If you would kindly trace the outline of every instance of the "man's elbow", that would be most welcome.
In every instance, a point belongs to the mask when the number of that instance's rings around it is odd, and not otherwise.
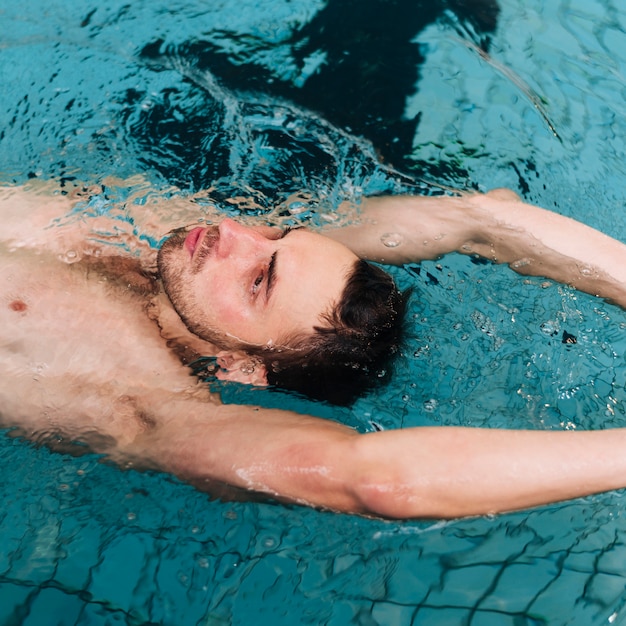
[[[402,465],[394,458],[376,458],[366,444],[365,436],[363,441],[355,442],[357,451],[352,466],[351,492],[354,500],[356,512],[366,515],[391,519],[403,519],[440,517],[438,498],[430,493],[428,486],[411,481],[402,470]]]
[[[438,490],[425,482],[410,483],[383,470],[365,474],[356,481],[352,487],[355,501],[355,507],[361,514],[389,519],[451,519],[481,513],[462,499],[449,498],[447,493]]]
[[[458,485],[464,481],[457,476],[452,480],[440,475],[417,451],[415,455],[398,452],[377,434],[361,435],[354,443],[354,455],[350,459],[352,470],[352,480],[351,489],[357,511],[363,514],[392,519],[448,519],[489,512],[480,510],[480,505],[476,505]]]

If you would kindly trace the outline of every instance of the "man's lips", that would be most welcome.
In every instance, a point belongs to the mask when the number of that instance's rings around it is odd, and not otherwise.
[[[184,245],[190,254],[191,257],[193,257],[195,252],[198,248],[204,237],[206,233],[207,229],[203,227],[196,227],[191,230],[188,234],[184,241]]]

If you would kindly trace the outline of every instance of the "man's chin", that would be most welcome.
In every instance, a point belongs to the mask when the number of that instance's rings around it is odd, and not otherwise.
[[[177,252],[181,250],[185,240],[187,232],[185,229],[175,229],[162,244],[157,253],[157,265],[160,276],[163,277],[163,275],[168,273],[168,269],[175,258]]]

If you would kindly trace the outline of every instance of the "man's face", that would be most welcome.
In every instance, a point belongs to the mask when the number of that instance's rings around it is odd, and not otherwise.
[[[177,312],[192,332],[220,347],[229,348],[240,344],[281,346],[292,334],[313,333],[313,327],[320,324],[322,315],[330,310],[339,300],[357,256],[344,246],[324,236],[305,230],[282,231],[267,227],[246,227],[226,218],[220,225],[177,232],[164,243],[158,255],[158,263],[165,290]]]

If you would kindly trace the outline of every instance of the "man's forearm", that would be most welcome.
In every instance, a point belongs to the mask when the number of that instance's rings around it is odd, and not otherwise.
[[[520,201],[514,193],[507,190],[496,190],[487,194],[466,194],[455,197],[412,197],[402,196],[368,199],[365,203],[359,224],[328,232],[330,236],[342,241],[364,258],[390,264],[400,264],[435,258],[452,251],[485,257],[497,263],[506,263],[519,273],[547,277],[573,286],[583,291],[600,296],[626,307],[626,245],[577,221]]]
[[[382,516],[396,518],[425,517],[455,517],[512,511],[587,495],[626,486],[626,430],[573,432],[569,431],[530,431],[472,428],[435,427],[389,431],[364,435],[359,440],[359,458],[366,459],[368,472],[355,481],[363,508]]]
[[[477,239],[465,243],[465,252],[478,254],[499,263],[506,263],[518,273],[547,277],[572,286],[582,291],[605,298],[626,308],[626,245],[582,223],[550,211],[515,200],[502,199],[495,194],[469,196],[468,204],[475,219],[485,225]]]

